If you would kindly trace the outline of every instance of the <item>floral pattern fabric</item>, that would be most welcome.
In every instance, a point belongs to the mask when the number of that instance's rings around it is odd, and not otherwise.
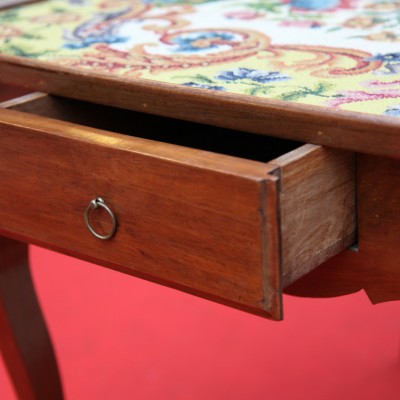
[[[145,0],[50,0],[2,11],[0,15],[0,53],[40,60],[49,63],[134,78],[142,78],[210,90],[228,92],[339,109],[400,117],[400,0]]]

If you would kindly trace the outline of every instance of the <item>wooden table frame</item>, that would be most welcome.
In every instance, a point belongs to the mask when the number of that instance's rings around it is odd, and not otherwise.
[[[285,289],[286,293],[300,296],[315,297],[331,297],[355,292],[364,289],[373,303],[400,299],[400,269],[399,260],[400,228],[398,212],[400,205],[400,162],[395,159],[357,153],[358,237],[358,245],[354,248],[341,253]],[[17,394],[20,399],[63,399],[60,378],[50,338],[37,300],[30,273],[27,255],[27,245],[10,238],[2,237],[0,241],[0,324],[0,347]]]
[[[364,290],[373,304],[400,299],[400,153],[399,124],[395,119],[371,115],[358,115],[348,112],[341,112],[339,121],[337,112],[312,106],[288,103],[284,108],[276,102],[259,98],[191,89],[169,84],[137,79],[135,83],[103,75],[89,76],[71,68],[48,66],[32,60],[17,60],[13,57],[0,55],[0,73],[9,76],[8,83],[67,97],[107,104],[158,115],[169,115],[172,100],[182,119],[266,135],[271,132],[282,138],[327,146],[356,152],[356,170],[358,233],[358,245],[336,256],[284,289],[289,294],[308,297],[332,297]],[[61,381],[50,337],[38,302],[29,267],[27,245],[9,237],[0,236],[0,347],[18,398],[25,400],[57,400],[63,398]],[[2,87],[0,100],[20,95],[25,89],[9,88],[6,93]],[[9,7],[38,0],[2,0],[0,8]],[[379,144],[375,133],[379,131]],[[223,98],[225,107],[220,107]]]

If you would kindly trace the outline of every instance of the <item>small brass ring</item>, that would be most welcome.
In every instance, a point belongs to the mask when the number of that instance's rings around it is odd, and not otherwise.
[[[98,197],[95,199],[91,200],[88,206],[85,211],[84,216],[85,222],[87,227],[92,234],[97,238],[102,240],[106,240],[111,239],[114,235],[116,231],[117,227],[117,222],[115,217],[113,213],[102,198]],[[89,220],[89,215],[90,211],[95,209],[101,206],[108,213],[111,218],[112,223],[112,227],[110,233],[106,235],[101,235],[96,232],[92,227]]]

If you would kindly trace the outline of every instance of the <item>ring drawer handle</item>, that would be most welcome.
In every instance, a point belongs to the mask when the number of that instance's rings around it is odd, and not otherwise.
[[[98,239],[107,240],[112,238],[116,231],[117,225],[116,219],[113,213],[102,198],[98,197],[95,199],[91,200],[88,206],[85,211],[84,216],[85,222],[87,227],[92,234]],[[106,235],[100,235],[94,230],[90,224],[89,217],[90,211],[99,208],[97,207],[101,207],[110,215],[112,223],[112,227],[110,233]]]

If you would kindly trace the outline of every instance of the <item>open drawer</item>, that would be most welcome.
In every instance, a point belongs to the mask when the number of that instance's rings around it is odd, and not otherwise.
[[[4,103],[0,113],[0,230],[2,234],[41,245],[127,273],[154,281],[274,319],[282,317],[282,289],[326,260],[353,243],[355,234],[355,203],[354,158],[352,153],[276,139],[49,96],[37,93]],[[85,224],[84,213],[91,200],[101,196],[117,219],[117,231],[110,240],[101,240],[92,235]],[[92,210],[91,221],[96,230],[110,230],[110,215]]]

